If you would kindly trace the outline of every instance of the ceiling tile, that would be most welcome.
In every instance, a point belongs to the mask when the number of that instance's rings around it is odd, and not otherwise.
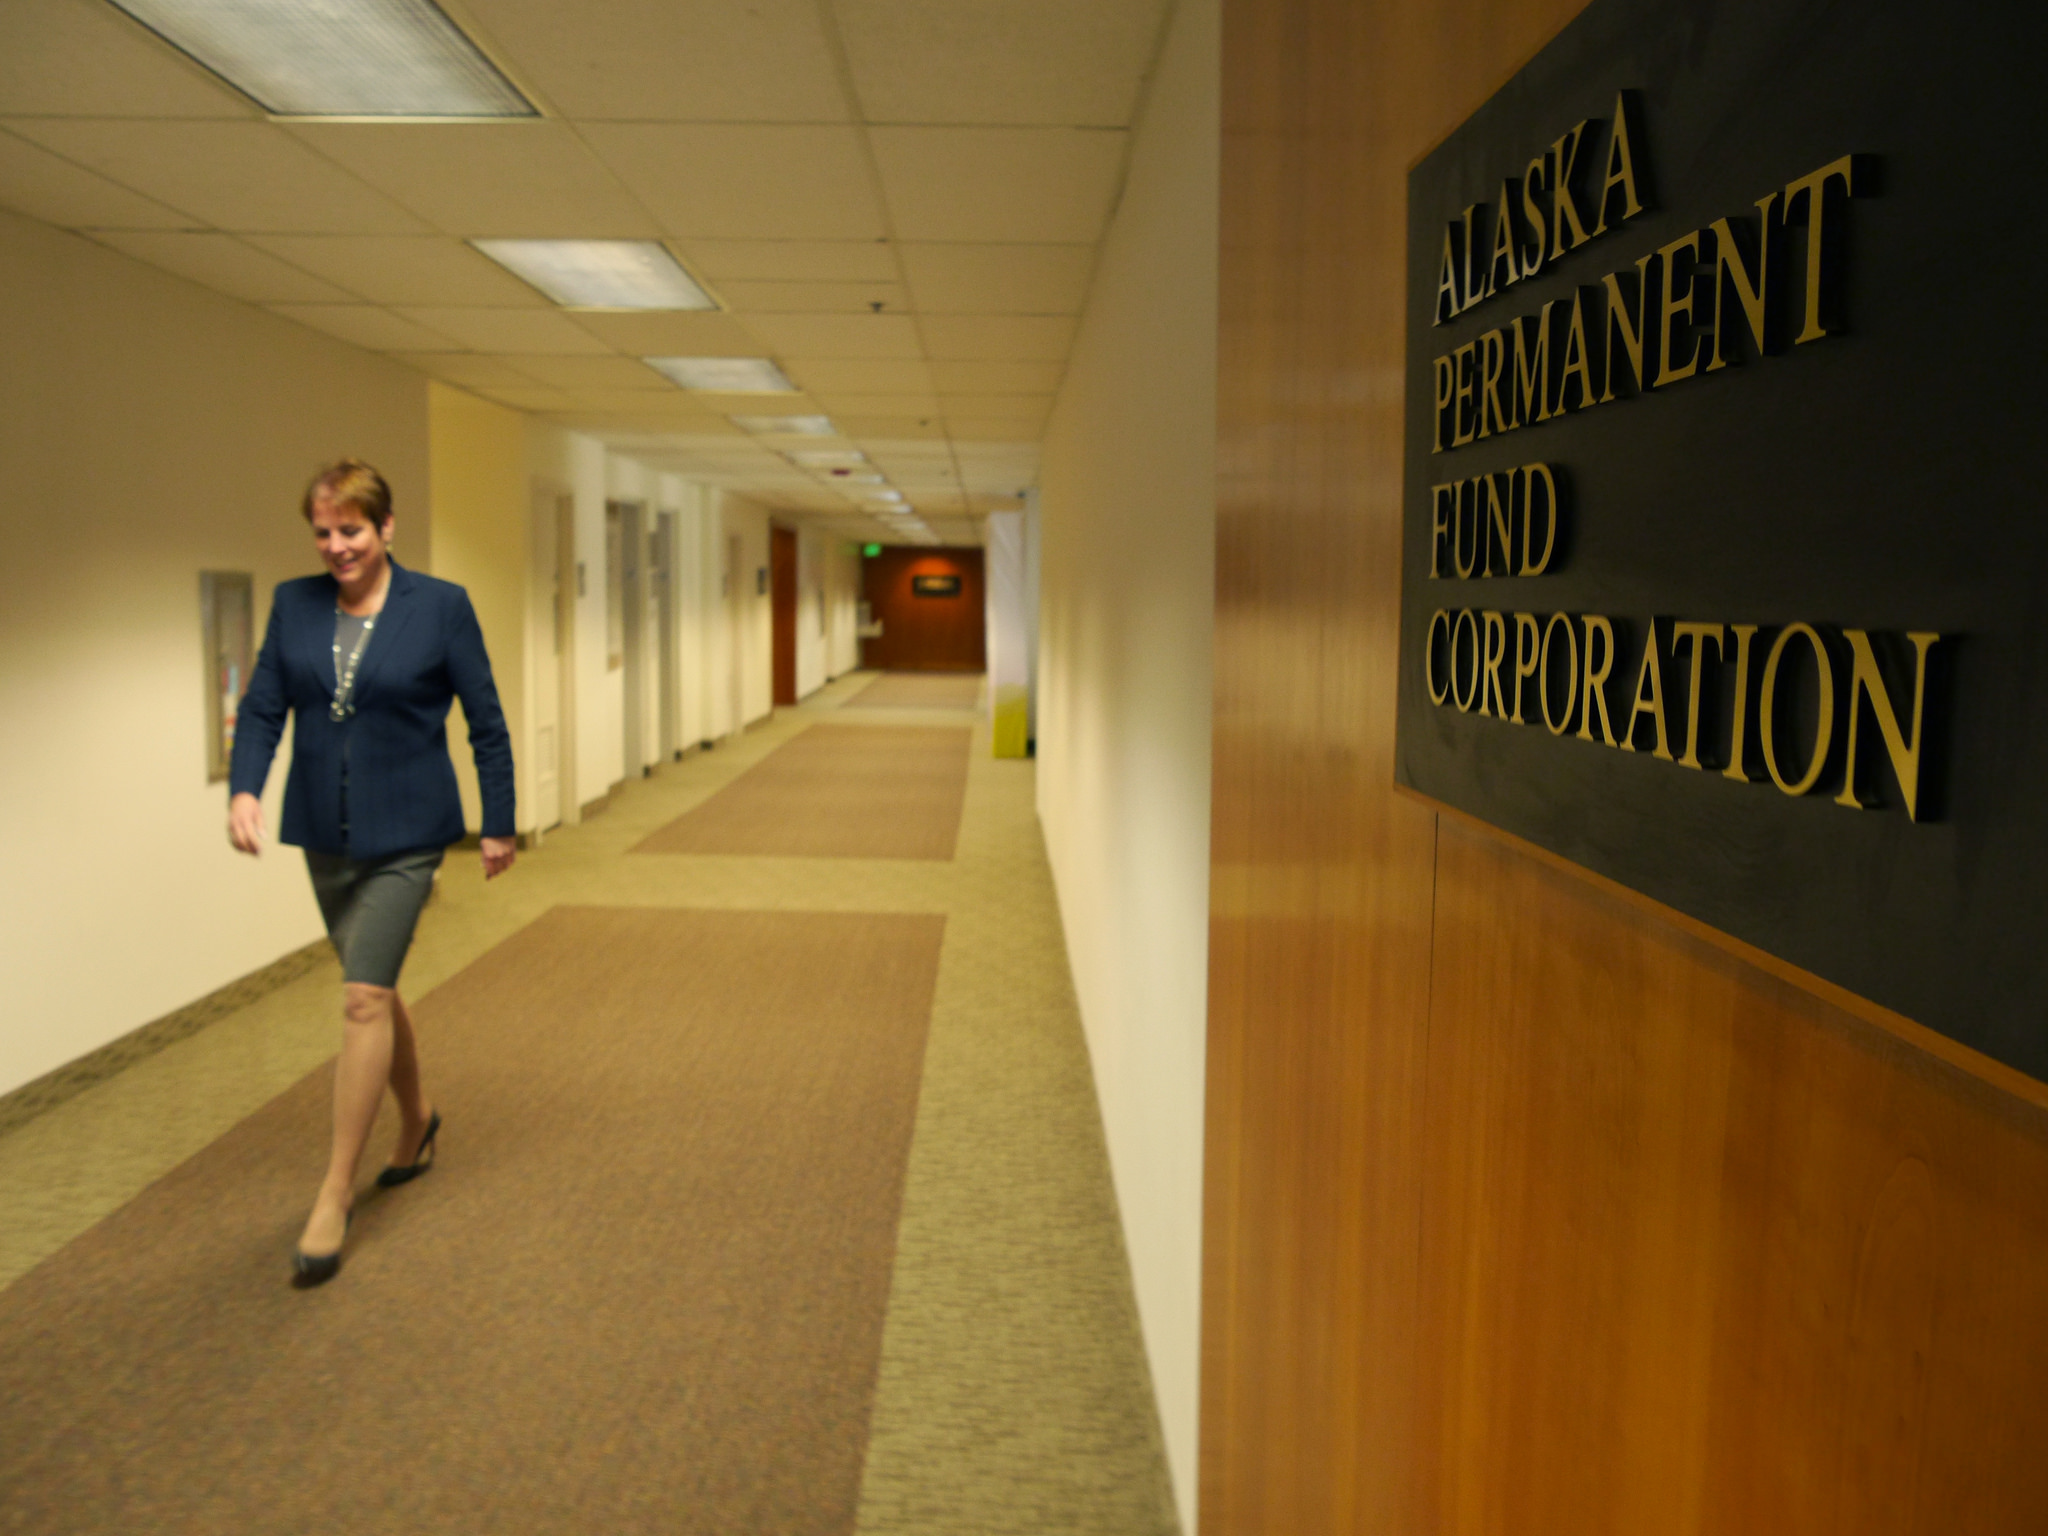
[[[748,325],[770,343],[778,355],[794,359],[841,360],[909,360],[921,358],[922,350],[915,324],[908,316],[874,315],[765,315],[748,317]],[[807,388],[816,388],[812,373],[792,377]]]
[[[128,231],[97,233],[96,240],[137,259],[240,300],[255,303],[349,303],[352,295],[230,235],[202,232]]]
[[[62,228],[137,229],[190,229],[198,223],[194,218],[144,197],[11,134],[0,132],[0,204]]]
[[[904,359],[847,360],[793,355],[784,367],[793,381],[812,394],[931,395],[934,391],[932,376],[922,360]]]
[[[694,270],[711,280],[731,278],[757,281],[892,282],[900,277],[894,252],[888,241],[872,239],[855,241],[767,240],[693,240],[681,243],[683,254]]]
[[[465,124],[294,124],[290,132],[446,233],[469,238],[651,238],[660,232],[652,218],[563,122],[509,121]]]
[[[378,351],[445,352],[451,348],[450,338],[384,309],[368,305],[270,305],[273,312],[365,348]]]
[[[891,127],[871,129],[870,136],[897,238],[906,241],[1041,242],[1093,244],[1102,236],[1123,172],[1128,135],[1121,131],[1056,128],[943,128]]]
[[[637,359],[617,356],[535,355],[508,355],[501,358],[505,365],[546,386],[567,389],[641,390],[681,394],[672,383]]]
[[[920,313],[1077,314],[1082,309],[1093,267],[1095,246],[1082,245],[905,243],[899,250],[917,309]]]
[[[896,416],[926,418],[943,414],[936,395],[872,394],[827,394],[819,397],[821,404],[835,416]]]
[[[464,13],[475,21],[480,38],[560,112],[585,120],[839,122],[851,117],[813,0],[610,0],[601,6],[570,6],[555,0],[465,0]]]
[[[879,238],[886,232],[858,134],[853,128],[790,125],[593,123],[584,125],[583,136],[671,234],[683,240],[726,239],[858,240]]]
[[[730,315],[708,312],[670,312],[614,313],[583,312],[573,315],[573,322],[617,351],[635,356],[755,357],[768,355],[769,349],[763,339]]]
[[[501,359],[473,353],[408,353],[401,359],[405,364],[442,381],[475,391],[495,391],[500,390],[531,391],[536,388],[535,380]]]
[[[878,0],[835,0],[834,9],[863,111],[871,122],[1129,126],[1144,77],[1156,54],[1166,0]]]
[[[1049,412],[1052,402],[1051,395],[944,395],[941,401],[949,421],[956,418],[984,419],[1009,418],[1041,421]]]
[[[900,441],[922,438],[942,441],[944,435],[944,422],[940,417],[912,418],[890,416],[856,417],[841,418],[837,423],[844,434],[872,453],[874,443],[881,440]]]
[[[294,265],[321,276],[373,303],[397,305],[492,305],[512,307],[543,307],[544,297],[460,241],[443,236],[379,236],[355,235],[281,236],[250,236],[251,243]]]
[[[1016,316],[935,316],[922,318],[919,323],[929,357],[934,360],[1046,361],[1063,363],[1071,346],[1077,322],[1067,317]]]
[[[37,0],[0,6],[0,114],[159,118],[256,118],[259,109],[190,60],[101,0]]]
[[[1042,426],[1034,421],[1019,419],[981,419],[948,417],[947,422],[948,434],[952,441],[963,446],[975,442],[1037,442],[1042,435]]]
[[[742,315],[785,313],[846,313],[907,312],[911,307],[907,290],[896,282],[845,283],[818,282],[750,281],[733,279],[716,283],[718,295],[731,310]]]
[[[178,208],[224,230],[240,233],[424,233],[426,228],[405,211],[271,124],[254,122],[138,122],[103,119],[34,118],[10,120],[8,128],[130,188]]]
[[[668,393],[635,389],[578,387],[566,389],[574,401],[574,409],[629,415],[641,420],[669,422],[694,426],[704,420],[709,413],[682,392],[672,389]]]
[[[1054,362],[965,361],[935,361],[929,367],[937,390],[950,394],[1052,394],[1057,390],[1065,365]]]
[[[501,387],[479,388],[477,392],[499,403],[527,412],[547,412],[566,411],[573,406],[573,398],[564,392],[535,387]]]
[[[562,354],[567,353],[604,353],[607,347],[556,310],[536,309],[405,306],[396,312],[475,350],[494,353]]]

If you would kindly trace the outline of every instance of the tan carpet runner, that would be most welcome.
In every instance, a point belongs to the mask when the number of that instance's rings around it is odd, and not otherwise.
[[[638,853],[952,860],[964,802],[972,729],[964,726],[912,727],[819,724],[791,739],[697,807],[646,838],[631,851]]]
[[[892,707],[973,708],[979,703],[984,675],[977,673],[886,673],[848,701],[846,707]]]
[[[342,1274],[322,1290],[292,1291],[287,1257],[324,1157],[330,1076],[323,1069],[291,1089],[0,1295],[0,1530],[41,1532],[406,1533],[836,1536],[852,1531],[943,917],[557,907],[417,1004],[430,1084],[447,1116],[439,1167],[411,1186],[361,1197]],[[371,1144],[380,1159],[393,1133],[387,1122]]]

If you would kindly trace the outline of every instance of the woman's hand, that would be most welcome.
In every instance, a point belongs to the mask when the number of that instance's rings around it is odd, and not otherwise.
[[[481,842],[481,854],[484,876],[487,881],[511,868],[517,856],[517,837],[482,837]]]
[[[252,793],[242,792],[231,796],[228,833],[231,844],[239,851],[252,856],[260,855],[265,839],[262,806],[259,798]]]

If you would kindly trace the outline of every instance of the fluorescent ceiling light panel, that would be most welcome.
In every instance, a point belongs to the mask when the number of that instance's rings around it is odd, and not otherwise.
[[[837,465],[851,465],[865,462],[864,455],[857,450],[796,450],[785,455],[792,463],[804,468],[827,468]]]
[[[747,432],[765,435],[837,436],[837,432],[829,417],[821,415],[733,415],[727,418]]]
[[[112,0],[116,6],[276,116],[522,118],[538,116],[534,108],[430,0],[322,0],[318,3],[281,3],[277,0]]]
[[[609,310],[705,310],[717,307],[667,250],[655,241],[478,239],[469,243],[565,308]]]
[[[708,392],[736,394],[755,393],[793,393],[797,388],[770,359],[762,358],[693,357],[646,357],[643,361],[685,389]]]

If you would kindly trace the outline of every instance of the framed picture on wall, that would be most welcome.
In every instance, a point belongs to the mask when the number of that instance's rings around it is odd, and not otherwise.
[[[916,597],[939,598],[951,598],[960,596],[962,583],[958,574],[934,575],[916,575],[912,577],[912,592]]]
[[[205,663],[205,698],[208,783],[223,781],[228,777],[238,708],[252,665],[253,613],[253,576],[247,572],[201,571],[200,580],[203,655]]]

